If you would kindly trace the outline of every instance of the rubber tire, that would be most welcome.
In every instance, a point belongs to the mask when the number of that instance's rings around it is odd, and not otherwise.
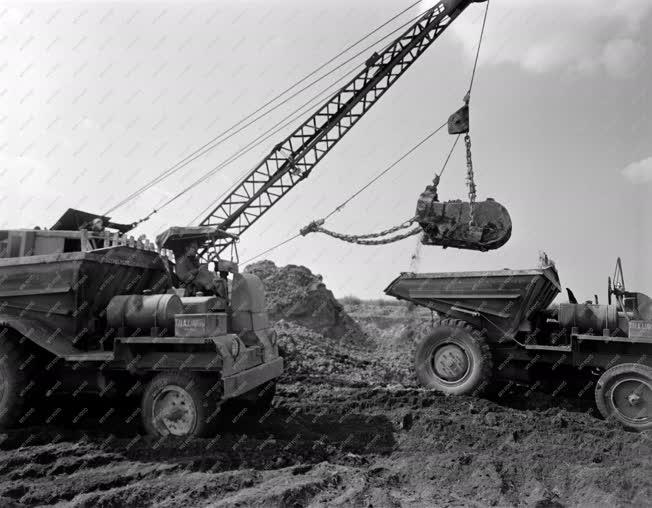
[[[438,322],[432,332],[423,339],[417,346],[415,354],[415,369],[418,381],[422,386],[433,389],[447,395],[480,395],[489,387],[493,366],[490,349],[482,333],[476,330],[465,321],[452,319],[445,319]],[[470,374],[458,382],[448,382],[437,375],[432,365],[432,356],[438,347],[451,342],[450,338],[454,338],[454,343],[464,350],[470,362]]]
[[[196,373],[171,372],[158,374],[148,382],[143,393],[141,401],[141,415],[144,428],[147,434],[158,436],[165,436],[156,427],[150,416],[153,412],[153,404],[159,393],[169,385],[177,386],[185,390],[193,400],[197,413],[194,427],[185,437],[191,436],[196,437],[211,437],[216,433],[221,403],[221,394],[209,393],[214,383],[208,381]]]
[[[0,428],[7,428],[21,424],[25,424],[29,414],[33,413],[29,408],[30,395],[35,391],[31,385],[33,371],[28,365],[35,363],[35,358],[26,353],[20,346],[18,338],[10,333],[0,338],[0,382],[5,386],[0,395]]]
[[[611,382],[622,375],[636,373],[646,377],[652,385],[652,367],[640,364],[632,363],[624,363],[610,368],[603,373],[596,384],[594,392],[596,405],[602,416],[607,420],[613,419],[627,429],[635,431],[643,431],[652,429],[652,413],[650,413],[646,421],[640,424],[633,424],[619,417],[618,413],[608,399],[607,393]]]

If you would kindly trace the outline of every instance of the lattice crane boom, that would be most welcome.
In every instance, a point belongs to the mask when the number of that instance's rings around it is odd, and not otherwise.
[[[373,54],[363,69],[282,142],[277,145],[222,201],[200,224],[216,226],[238,237],[259,219],[279,200],[311,173],[315,166],[344,136],[466,8],[472,3],[484,2],[486,0],[442,0],[429,9],[404,32],[381,52]],[[229,238],[221,238],[203,249],[202,256],[214,257],[234,242]]]

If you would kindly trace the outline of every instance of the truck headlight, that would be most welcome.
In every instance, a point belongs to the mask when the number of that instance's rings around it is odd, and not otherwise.
[[[241,346],[240,347],[240,342],[237,338],[233,338],[232,340],[231,347],[231,353],[234,358],[237,358],[240,352]]]

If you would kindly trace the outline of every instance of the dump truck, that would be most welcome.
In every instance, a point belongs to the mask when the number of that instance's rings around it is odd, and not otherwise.
[[[235,261],[218,261],[216,282],[227,289],[218,295],[197,293],[189,296],[176,277],[170,248],[178,249],[191,242],[206,243],[227,234],[214,227],[171,228],[163,234],[161,247],[125,236],[119,231],[78,229],[79,224],[62,219],[53,230],[0,230],[0,399],[0,426],[43,424],[38,415],[45,397],[70,397],[86,393],[107,396],[114,394],[121,406],[128,395],[139,394],[143,427],[150,435],[205,436],[215,431],[225,401],[236,401],[258,412],[270,406],[276,381],[284,366],[276,345],[276,337],[265,312],[265,297],[262,282],[253,274],[241,274]],[[69,209],[66,217],[96,216]]]
[[[644,293],[626,291],[621,260],[617,262],[614,278],[608,278],[608,304],[600,304],[597,298],[580,304],[571,290],[567,290],[568,302],[552,303],[563,290],[555,265],[545,255],[541,266],[535,269],[436,273],[403,273],[386,288],[386,294],[432,310],[438,317],[431,332],[418,343],[414,362],[416,375],[421,385],[449,395],[477,395],[506,388],[504,381],[540,386],[544,378],[558,390],[580,379],[579,397],[591,386],[599,413],[633,430],[652,430],[652,299]]]

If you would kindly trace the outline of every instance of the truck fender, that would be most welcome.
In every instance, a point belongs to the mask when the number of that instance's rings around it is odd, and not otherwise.
[[[70,355],[79,354],[81,351],[74,347],[70,338],[64,336],[62,330],[58,328],[51,327],[39,320],[0,314],[0,328],[6,328],[11,329],[28,339],[38,346],[44,349],[58,357],[62,357]]]

